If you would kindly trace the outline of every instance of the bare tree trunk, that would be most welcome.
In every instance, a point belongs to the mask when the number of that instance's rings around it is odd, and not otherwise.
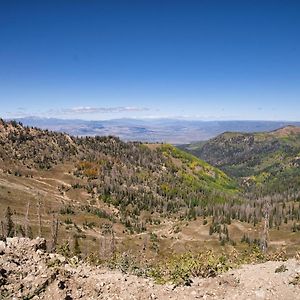
[[[103,245],[102,240],[102,236],[100,232],[99,237],[99,257],[102,258],[102,247]]]
[[[27,208],[25,216],[25,237],[28,237],[29,235],[29,211],[30,203],[28,200],[27,207]]]
[[[143,246],[142,250],[145,251],[146,251],[147,247],[147,235],[145,234],[143,242]]]
[[[38,225],[38,236],[41,237],[42,237],[42,228],[41,213],[41,203],[39,199],[37,205],[37,209]]]
[[[269,230],[270,212],[270,202],[268,198],[266,198],[264,205],[263,211],[264,217],[264,224],[261,240],[261,249],[264,254],[267,250],[269,238]]]
[[[115,234],[113,228],[111,228],[111,251],[113,259],[117,258],[116,257],[116,249]]]
[[[53,213],[53,217],[51,230],[52,238],[51,243],[51,247],[50,251],[53,252],[55,252],[57,244],[58,232],[58,226],[59,224],[57,216],[56,217]]]
[[[3,239],[5,236],[5,226],[3,221],[1,221],[1,232]]]
[[[102,248],[102,252],[103,258],[106,258],[107,254],[107,245],[106,247],[107,242],[106,235],[104,235],[103,240]]]

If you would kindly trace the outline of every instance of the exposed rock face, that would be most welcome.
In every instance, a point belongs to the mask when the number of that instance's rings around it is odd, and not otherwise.
[[[158,285],[148,278],[142,278],[115,271],[89,266],[74,259],[68,260],[61,255],[48,253],[44,251],[45,240],[41,239],[31,240],[23,238],[9,238],[4,242],[0,242],[0,295],[0,299],[115,299],[235,299],[300,299],[299,279],[300,275],[300,264],[295,260],[289,260],[285,262],[269,262],[257,265],[247,265],[237,270],[231,271],[215,278],[203,279],[198,278],[193,280],[190,287],[175,287],[171,285]]]

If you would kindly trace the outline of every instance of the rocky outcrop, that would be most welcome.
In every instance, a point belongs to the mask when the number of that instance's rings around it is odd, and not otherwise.
[[[45,252],[45,239],[39,239],[31,240],[23,238],[10,238],[0,242],[0,299],[7,299],[130,299],[245,299],[300,299],[300,264],[295,260],[289,260],[285,262],[271,262],[255,265],[246,265],[239,269],[231,271],[217,277],[203,279],[199,278],[193,279],[190,286],[157,285],[152,280],[98,267],[92,267],[80,261],[75,257],[67,259],[60,255]]]

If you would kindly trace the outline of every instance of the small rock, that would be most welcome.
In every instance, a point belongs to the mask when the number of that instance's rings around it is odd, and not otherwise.
[[[4,241],[0,241],[0,255],[3,255],[5,252],[6,245]]]
[[[56,255],[56,257],[61,263],[65,263],[66,262],[66,258],[64,256],[60,255]]]
[[[47,250],[47,246],[46,241],[44,238],[37,238],[35,241],[35,247],[34,245],[35,251],[40,250],[45,251]]]
[[[6,284],[7,282],[7,271],[3,268],[1,268],[0,271],[0,287]]]
[[[265,291],[261,290],[256,290],[258,291],[255,291],[256,298],[259,299],[265,299]]]
[[[63,288],[64,290],[66,286],[64,281],[59,281],[58,286],[58,288],[63,290]]]
[[[22,238],[14,237],[10,238],[6,238],[6,241],[7,247],[12,248],[17,247],[18,243],[21,242],[22,242]]]
[[[41,250],[39,248],[36,252],[39,256],[43,255],[45,253]]]

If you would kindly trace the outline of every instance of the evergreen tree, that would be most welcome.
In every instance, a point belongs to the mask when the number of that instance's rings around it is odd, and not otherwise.
[[[78,235],[75,234],[74,237],[74,245],[73,254],[78,257],[80,257],[81,253],[81,251],[79,243]]]
[[[5,215],[5,219],[6,225],[5,223],[6,231],[6,236],[9,237],[13,237],[14,235],[14,227],[15,227],[13,222],[12,217],[13,214],[9,206],[8,205]]]

